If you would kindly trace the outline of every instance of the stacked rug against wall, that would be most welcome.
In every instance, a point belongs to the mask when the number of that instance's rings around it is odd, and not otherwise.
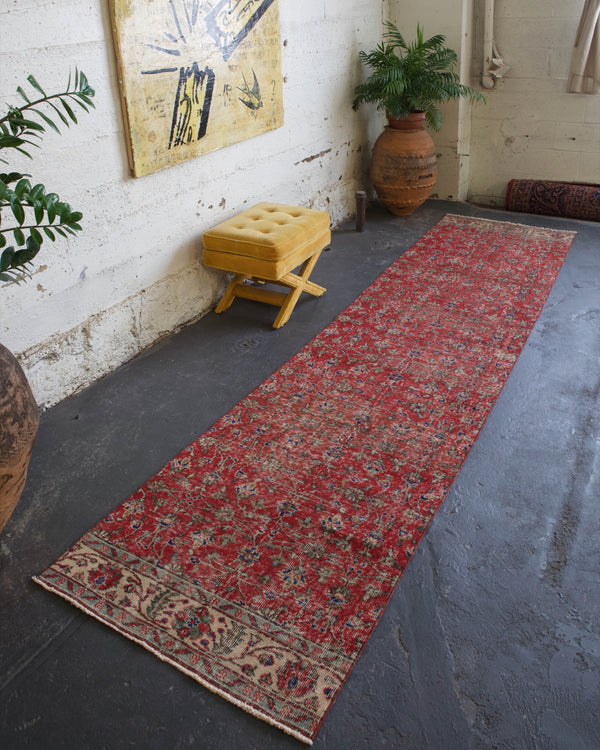
[[[573,183],[526,179],[513,179],[508,183],[505,201],[505,210],[572,218],[595,221],[600,221],[600,184]]]

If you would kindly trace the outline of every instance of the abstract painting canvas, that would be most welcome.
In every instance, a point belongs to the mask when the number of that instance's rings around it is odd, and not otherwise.
[[[278,0],[111,0],[112,21],[130,165],[133,175],[140,176],[283,126],[283,107]]]

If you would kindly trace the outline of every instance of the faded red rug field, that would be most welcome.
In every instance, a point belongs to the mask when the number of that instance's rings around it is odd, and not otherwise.
[[[36,580],[236,704],[310,744],[385,607],[401,575],[474,442],[538,316],[575,233],[448,215],[398,260],[316,338],[79,541]]]

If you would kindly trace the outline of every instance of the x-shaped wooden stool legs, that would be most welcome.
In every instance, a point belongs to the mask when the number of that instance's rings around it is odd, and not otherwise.
[[[269,279],[243,274],[236,274],[232,280],[216,308],[216,313],[221,313],[229,307],[235,297],[245,298],[274,305],[281,308],[273,325],[274,328],[281,328],[289,319],[302,293],[306,292],[316,297],[320,296],[327,290],[323,287],[308,280],[322,251],[319,250],[302,264],[299,274],[289,273],[278,279]],[[266,283],[270,282],[286,286],[291,289],[287,294],[244,284],[246,278]]]

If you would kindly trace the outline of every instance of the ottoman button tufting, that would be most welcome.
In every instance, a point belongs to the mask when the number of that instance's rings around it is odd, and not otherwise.
[[[303,291],[315,297],[323,295],[325,288],[308,280],[323,249],[330,244],[331,235],[329,214],[324,211],[272,203],[261,203],[214,227],[203,234],[203,257],[205,265],[227,271],[235,275],[216,308],[216,312],[220,313],[227,309],[237,296],[267,303],[281,307],[272,327],[279,328],[288,320]],[[273,283],[289,288],[287,294],[245,284],[247,280]],[[263,220],[266,224],[259,228],[251,223]],[[292,272],[300,266],[299,274]]]

